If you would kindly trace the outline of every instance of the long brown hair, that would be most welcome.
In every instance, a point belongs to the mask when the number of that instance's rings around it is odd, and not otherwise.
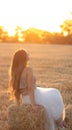
[[[13,56],[11,63],[10,70],[10,74],[9,72],[10,76],[9,85],[9,89],[11,94],[11,98],[15,100],[15,101],[19,103],[20,99],[20,87],[19,89],[20,84],[20,80],[22,72],[24,68],[27,64],[27,52],[26,51],[22,49],[23,50],[20,50],[16,51],[14,55]]]

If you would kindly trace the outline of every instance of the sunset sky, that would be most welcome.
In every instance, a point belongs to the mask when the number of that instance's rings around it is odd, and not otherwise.
[[[55,31],[59,32],[60,31],[59,26],[59,25],[63,23],[63,21],[69,18],[70,16],[70,12],[72,12],[72,0],[0,0],[0,26],[2,25],[6,27],[6,29],[10,32],[8,33],[13,34],[14,32],[14,28],[18,25],[22,27],[24,29],[26,29],[30,27],[33,27],[41,29],[46,30],[53,32]]]

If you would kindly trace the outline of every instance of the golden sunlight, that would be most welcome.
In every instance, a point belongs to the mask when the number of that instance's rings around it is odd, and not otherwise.
[[[64,36],[67,36],[68,34],[68,32],[64,32]]]
[[[59,25],[63,23],[63,21],[69,17],[70,13],[72,10],[72,0],[5,0],[7,1],[3,0],[0,0],[0,25],[1,25],[5,26],[9,33],[9,35],[14,35],[14,30],[17,25],[21,26],[24,29],[28,29],[26,28],[33,27],[38,28],[43,30],[47,30],[51,32],[59,32],[61,31]]]
[[[15,34],[15,29],[12,25],[11,27],[5,26],[5,28],[8,32],[9,37],[10,36],[14,36]]]

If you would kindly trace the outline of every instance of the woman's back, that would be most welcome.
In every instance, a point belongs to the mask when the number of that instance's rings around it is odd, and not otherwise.
[[[29,70],[32,68],[28,67],[25,67],[21,75],[20,82],[20,90],[22,94],[27,95],[28,93],[28,82],[31,82],[29,83],[33,82],[33,87],[37,86],[35,85],[36,81],[35,77],[32,75],[33,76],[32,81],[28,81],[28,77],[32,76],[31,75],[29,72]]]

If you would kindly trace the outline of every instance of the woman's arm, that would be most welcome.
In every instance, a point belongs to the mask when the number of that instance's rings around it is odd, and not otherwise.
[[[32,68],[29,67],[27,73],[27,79],[28,91],[30,98],[32,107],[34,107],[36,103],[35,104],[35,100],[34,89],[35,89],[34,86],[34,81],[33,72]]]

